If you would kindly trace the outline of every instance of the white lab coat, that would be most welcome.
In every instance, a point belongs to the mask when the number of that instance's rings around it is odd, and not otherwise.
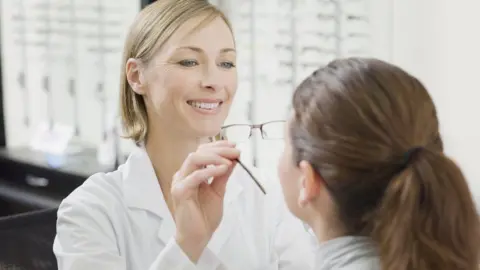
[[[222,221],[196,265],[192,263],[179,247],[173,238],[175,231],[175,224],[164,199],[154,171],[146,151],[142,148],[136,148],[123,166],[117,170],[108,174],[100,173],[93,175],[63,201],[58,210],[57,233],[53,248],[60,270],[165,270],[208,269],[249,270],[305,270],[312,269],[314,253],[310,236],[304,229],[300,221],[294,218],[286,209],[279,185],[276,181],[263,181],[267,189],[267,196],[263,195],[241,167],[237,166],[229,180],[224,202],[224,215]]]

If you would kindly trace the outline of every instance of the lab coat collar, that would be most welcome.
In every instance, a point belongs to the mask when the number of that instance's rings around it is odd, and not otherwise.
[[[159,184],[152,165],[147,153],[143,147],[139,147],[134,149],[124,165],[123,182],[123,189],[126,203],[129,208],[136,209],[146,210],[162,218],[170,216],[169,210],[164,198]]]
[[[175,224],[167,205],[165,201],[151,162],[144,147],[140,146],[131,153],[124,166],[123,181],[123,188],[126,204],[131,210],[135,209],[146,210],[158,216],[162,221],[159,229],[158,236],[165,244],[175,234]],[[224,217],[220,225],[222,228],[222,234],[214,234],[209,244],[209,248],[217,254],[238,222],[231,216],[236,216],[230,211],[224,211]],[[237,165],[227,185],[227,189],[224,201],[224,208],[229,208],[230,204],[236,200],[243,191],[243,187],[241,184],[241,179],[235,179],[242,176]],[[232,215],[226,219],[225,215]]]

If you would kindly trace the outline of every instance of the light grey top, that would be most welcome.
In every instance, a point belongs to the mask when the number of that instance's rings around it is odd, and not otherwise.
[[[380,264],[378,254],[375,247],[370,238],[366,237],[352,236],[344,236],[319,244],[316,252],[315,263],[315,270],[380,270]]]

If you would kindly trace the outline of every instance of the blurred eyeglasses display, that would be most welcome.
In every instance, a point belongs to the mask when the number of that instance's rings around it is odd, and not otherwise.
[[[318,68],[335,58],[353,56],[368,56],[370,52],[371,33],[369,22],[369,0],[266,0],[260,1],[248,0],[242,1],[226,0],[215,3],[228,13],[232,23],[237,42],[238,62],[237,66],[240,82],[232,111],[222,132],[226,134],[229,139],[243,143],[249,143],[253,164],[260,166],[269,166],[276,163],[277,159],[283,148],[283,136],[285,121],[275,122],[275,120],[287,118],[292,93],[300,82]],[[273,127],[273,132],[268,127]]]
[[[122,47],[128,27],[141,7],[141,0],[0,0],[1,12],[3,65],[10,68],[4,69],[4,96],[6,104],[21,104],[20,107],[7,106],[7,137],[11,138],[9,144],[20,144],[28,140],[33,128],[41,122],[55,123],[60,122],[73,126],[78,137],[95,145],[100,144],[105,136],[107,112],[115,110],[117,106]],[[229,139],[249,145],[242,158],[260,166],[276,163],[277,153],[283,148],[283,134],[292,92],[301,81],[319,67],[338,57],[370,55],[372,29],[370,25],[369,0],[210,0],[230,17],[235,36],[237,55],[238,89],[228,117],[222,131]],[[79,113],[79,108],[90,108]]]
[[[57,124],[70,126],[79,140],[94,146],[104,142],[110,111],[118,111],[119,77],[124,39],[130,24],[141,7],[141,1],[131,0],[17,0],[0,0],[0,23],[2,27],[1,36],[3,67],[9,66],[3,69],[3,95],[6,102],[17,106],[6,106],[8,116],[6,129],[9,145],[27,145],[38,127],[45,123],[52,129]]]

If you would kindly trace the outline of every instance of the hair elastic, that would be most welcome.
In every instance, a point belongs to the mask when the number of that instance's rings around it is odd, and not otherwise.
[[[407,166],[411,161],[414,156],[420,151],[424,149],[425,148],[421,146],[417,146],[417,147],[410,148],[407,152],[404,153],[404,166]]]

